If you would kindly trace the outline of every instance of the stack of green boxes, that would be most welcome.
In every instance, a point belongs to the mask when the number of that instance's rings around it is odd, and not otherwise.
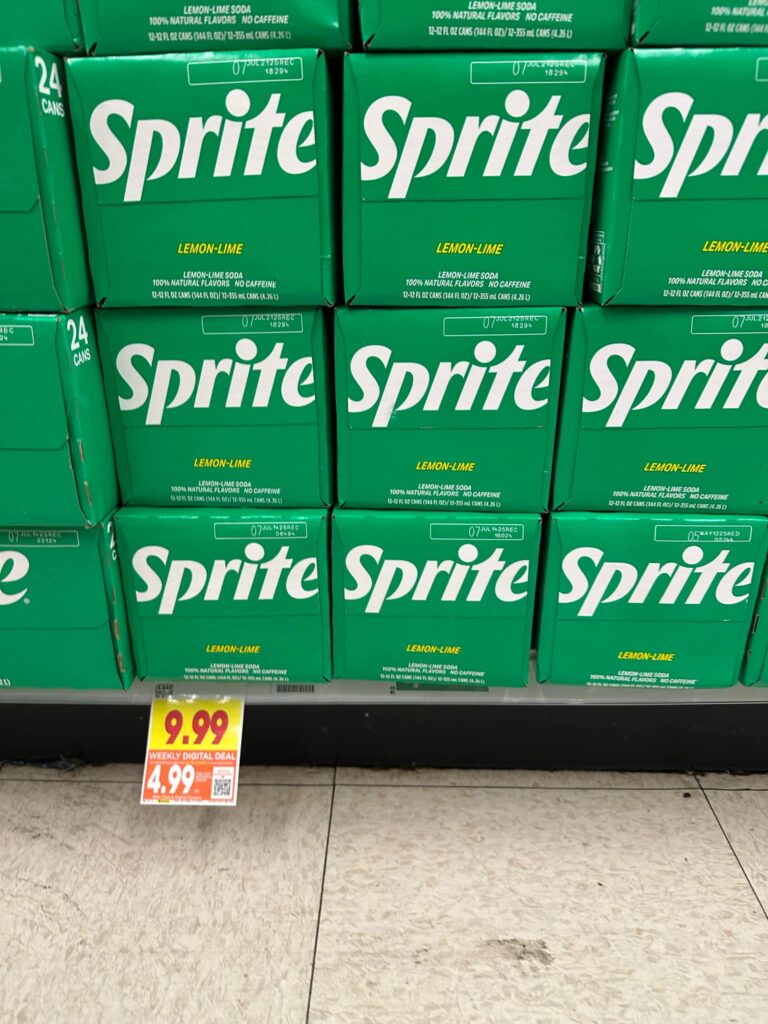
[[[0,686],[118,687],[132,682],[133,670],[111,517],[119,500],[92,315],[89,306],[91,299],[69,127],[62,60],[46,51],[28,46],[6,46],[6,24],[11,12],[4,6],[0,21],[0,116],[4,152],[0,168],[0,410]],[[51,24],[41,38],[62,50],[71,51],[78,44],[62,24]],[[8,42],[18,42],[12,24],[7,33]]]
[[[623,51],[630,28],[630,4],[473,4],[460,0],[440,7],[398,0],[362,0],[362,30],[368,53],[349,57],[345,82],[344,199],[345,310],[336,319],[340,506],[429,510],[433,513],[336,513],[334,583],[336,671],[405,683],[524,684],[530,612],[518,594],[493,590],[488,562],[501,572],[512,551],[498,543],[502,524],[534,542],[526,557],[531,598],[536,578],[537,520],[498,514],[555,511],[546,521],[538,631],[538,677],[544,683],[665,686],[729,686],[737,681],[768,543],[765,502],[768,495],[766,359],[768,316],[752,307],[768,303],[768,240],[754,235],[768,193],[764,118],[768,59],[753,50],[628,50],[610,57],[592,241],[586,246],[605,58],[591,51]],[[760,43],[761,11],[712,19],[712,6],[641,2],[634,18],[635,41],[696,44],[704,31],[714,42]],[[548,471],[559,388],[563,315],[557,306],[571,306],[551,506]],[[443,306],[441,311],[356,312],[356,305]],[[523,385],[532,360],[542,360],[537,392]],[[353,552],[358,535],[372,534],[368,564]],[[375,52],[498,48],[494,54]],[[581,307],[587,251],[590,305]],[[572,52],[504,54],[505,47]],[[460,566],[467,585],[454,586],[454,566]],[[529,615],[521,633],[508,620]],[[409,552],[399,534],[418,537]],[[660,309],[679,303],[704,309]]]
[[[597,304],[576,311],[571,333],[539,633],[539,678],[547,682],[720,688],[737,682],[756,603],[767,545],[768,453],[768,313],[756,307],[768,305],[768,239],[765,234],[768,51],[747,48],[768,41],[767,7],[730,8],[699,1],[682,5],[666,0],[637,0],[631,48],[616,62],[605,103],[596,203],[590,247],[589,298]],[[754,657],[743,678],[755,682]]]
[[[621,43],[621,13],[602,22],[595,9],[578,13],[572,53],[547,52],[565,41],[549,33],[532,44],[543,53],[412,53],[396,51],[514,48],[516,36],[489,32],[490,19],[479,34],[456,32],[428,5],[389,0],[362,0],[360,14],[366,53],[347,56],[344,89],[343,232],[345,307],[336,314],[336,352],[339,507],[333,522],[334,669],[339,676],[389,681],[396,688],[524,686],[527,681],[542,522],[549,500],[568,306],[581,300],[598,135],[589,128],[599,120],[605,57],[590,50]],[[461,12],[488,5],[454,4],[458,22]]]
[[[237,26],[220,14],[186,16],[178,3],[145,3],[122,12],[110,4],[83,3],[87,47],[99,54],[68,62],[75,141],[123,508],[117,516],[118,545],[124,558],[132,636],[139,677],[265,682],[278,686],[331,678],[328,516],[334,493],[331,455],[330,358],[327,317],[319,307],[332,305],[335,297],[332,120],[327,58],[319,48],[253,50],[253,46],[349,45],[349,12],[342,2],[285,2],[285,15],[234,15]],[[215,52],[157,53],[153,51],[210,49]],[[176,29],[146,34],[163,23]],[[136,49],[151,55],[118,56]]]
[[[268,683],[284,689],[335,678],[379,681],[403,689],[526,686],[533,640],[541,683],[694,688],[768,682],[768,616],[758,604],[768,542],[768,3],[726,7],[711,0],[443,0],[281,0],[272,6],[187,4],[180,0],[42,0],[29,11],[0,11],[0,113],[8,155],[0,171],[0,356],[0,685],[128,685],[134,676],[115,558],[120,554],[138,677]],[[66,64],[33,47],[38,41],[67,56]]]

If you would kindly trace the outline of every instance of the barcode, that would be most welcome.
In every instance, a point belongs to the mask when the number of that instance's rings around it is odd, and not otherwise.
[[[275,693],[314,693],[316,688],[314,684],[276,684],[275,689]]]
[[[212,799],[231,799],[233,794],[234,778],[234,769],[229,767],[215,767],[213,770],[212,785]]]

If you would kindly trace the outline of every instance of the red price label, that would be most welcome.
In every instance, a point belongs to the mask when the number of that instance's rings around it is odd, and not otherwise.
[[[142,793],[142,804],[217,804],[234,805],[236,801],[243,714],[243,698],[226,697],[206,698],[181,697],[155,698],[152,707]]]

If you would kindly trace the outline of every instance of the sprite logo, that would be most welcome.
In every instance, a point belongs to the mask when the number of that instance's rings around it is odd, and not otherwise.
[[[752,153],[757,150],[758,159],[762,158],[757,174],[761,176],[768,175],[768,115],[760,112],[747,113],[738,128],[728,116],[717,113],[693,113],[695,97],[683,92],[669,92],[659,96],[648,105],[643,116],[642,131],[652,150],[652,157],[646,164],[636,159],[634,177],[643,180],[663,177],[660,198],[677,198],[688,178],[716,173],[723,177],[738,177]],[[675,139],[682,129],[682,140],[678,146]]]
[[[392,349],[382,345],[367,345],[355,352],[350,361],[350,372],[360,392],[359,397],[348,397],[349,413],[363,413],[375,409],[372,421],[373,428],[386,428],[396,413],[420,406],[425,413],[436,412],[447,406],[459,412],[480,408],[487,411],[499,410],[514,381],[513,399],[519,409],[531,411],[547,406],[551,360],[545,359],[528,364],[524,359],[524,345],[516,345],[510,354],[497,362],[497,348],[490,340],[483,340],[476,344],[473,351],[474,361],[440,362],[432,374],[429,368],[416,361],[392,361]]]
[[[768,343],[762,344],[754,354],[744,359],[744,344],[735,337],[722,342],[719,352],[720,358],[684,359],[676,369],[663,360],[636,359],[636,349],[632,345],[621,343],[605,345],[591,357],[588,373],[597,390],[596,397],[584,397],[582,409],[586,414],[610,410],[605,426],[611,428],[623,426],[632,412],[657,406],[664,410],[678,410],[686,398],[695,400],[694,409],[706,410],[718,407],[727,410],[740,409],[747,398],[752,398],[760,408],[768,408]]]
[[[6,606],[14,604],[22,600],[28,594],[28,588],[17,589],[14,585],[25,579],[30,567],[29,559],[21,552],[9,550],[0,552],[0,606]]]
[[[629,562],[605,561],[605,552],[598,547],[584,546],[573,549],[563,557],[562,570],[570,589],[559,592],[559,603],[564,604],[579,603],[578,617],[592,617],[602,605],[621,602],[633,605],[643,605],[648,602],[662,606],[699,605],[714,589],[714,598],[718,604],[729,606],[748,601],[755,568],[754,561],[729,565],[730,550],[722,549],[707,563],[702,547],[690,544],[681,554],[682,562],[650,562],[641,570]]]
[[[159,600],[158,615],[173,615],[178,602],[188,602],[198,598],[206,602],[216,602],[223,598],[240,602],[252,600],[269,601],[275,599],[281,587],[291,599],[304,600],[317,595],[318,566],[316,556],[294,561],[286,544],[270,558],[265,560],[265,548],[256,541],[245,545],[242,558],[214,559],[210,568],[198,561],[187,559],[171,559],[169,548],[150,545],[138,549],[133,556],[132,565],[144,588],[135,590],[136,599],[140,604]]]
[[[315,400],[313,360],[309,355],[291,361],[283,355],[284,343],[278,342],[258,361],[259,348],[250,338],[241,338],[235,343],[233,357],[203,359],[199,368],[179,359],[156,359],[156,351],[151,345],[140,343],[125,345],[116,357],[116,371],[129,389],[128,395],[118,397],[121,411],[128,412],[146,408],[145,424],[160,425],[167,410],[174,409],[190,404],[197,409],[208,409],[216,405],[225,409],[242,407],[247,404],[254,408],[264,408],[270,405],[279,379],[279,395],[286,405],[298,408],[312,404]]]
[[[528,559],[505,563],[503,548],[497,548],[486,558],[480,561],[478,548],[472,544],[463,544],[458,548],[457,559],[428,559],[421,567],[408,560],[385,558],[383,547],[365,544],[354,546],[346,556],[346,567],[354,586],[345,587],[344,595],[347,602],[366,600],[365,614],[378,614],[386,603],[407,598],[415,602],[424,602],[431,598],[444,602],[481,602],[491,586],[497,600],[507,603],[520,601],[528,596],[530,563]]]
[[[92,112],[89,123],[91,135],[107,162],[105,167],[94,167],[95,185],[111,184],[125,177],[124,203],[141,202],[147,182],[173,174],[179,181],[198,178],[204,150],[206,155],[204,167],[210,168],[213,152],[216,156],[211,175],[215,178],[229,178],[234,175],[261,176],[271,152],[282,172],[291,175],[306,174],[316,167],[314,115],[311,110],[300,112],[289,118],[280,108],[282,94],[273,92],[260,112],[251,112],[251,98],[245,90],[236,87],[227,93],[224,101],[225,113],[190,117],[182,130],[171,121],[158,118],[134,119],[135,105],[125,99],[110,99],[99,103]],[[122,122],[121,135],[128,128],[132,130],[131,144],[126,148],[113,127],[113,122]]]
[[[568,119],[558,112],[562,97],[555,94],[538,113],[531,110],[531,97],[524,89],[513,89],[507,95],[501,112],[482,116],[466,116],[457,131],[451,122],[439,116],[412,116],[412,101],[401,95],[387,95],[372,102],[364,114],[363,131],[376,153],[375,163],[361,163],[361,180],[374,181],[393,175],[388,195],[391,199],[407,199],[414,178],[430,177],[442,171],[447,178],[465,178],[473,161],[485,179],[507,175],[530,179],[543,161],[557,177],[570,177],[581,174],[587,169],[586,154],[589,144],[590,113],[582,113]],[[404,128],[404,139],[401,146],[390,129],[399,120]]]

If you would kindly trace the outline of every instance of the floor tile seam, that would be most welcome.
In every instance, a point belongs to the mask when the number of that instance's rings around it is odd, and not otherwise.
[[[730,792],[756,793],[763,792],[768,792],[768,786],[764,787],[707,787],[699,784],[705,793]]]
[[[656,786],[582,786],[554,785],[550,786],[488,783],[449,783],[345,782],[331,779],[327,782],[298,782],[266,781],[262,782],[240,781],[239,788],[271,787],[292,788],[315,788],[322,789],[335,788],[421,789],[461,790],[472,789],[556,792],[682,792],[699,789],[703,792],[768,792],[768,787],[706,789],[698,780],[692,778],[692,785]],[[140,777],[134,780],[47,778],[3,778],[0,772],[0,784],[19,784],[50,783],[72,785],[96,785],[131,786],[141,783]]]
[[[451,790],[474,789],[513,790],[546,792],[667,792],[674,793],[678,792],[697,791],[696,779],[692,779],[691,785],[667,786],[567,786],[513,785],[470,783],[465,784],[419,783],[396,783],[336,782],[336,788],[372,788],[395,789],[442,789]]]
[[[734,785],[725,785],[711,786],[707,784],[704,778],[707,773],[695,773],[696,780],[701,789],[706,792],[718,792],[722,791],[733,792],[764,792],[768,791],[768,774],[764,785],[739,786],[734,783]],[[738,776],[734,776],[734,780],[738,778]]]
[[[75,780],[30,778],[28,779],[0,779],[0,784],[46,784],[50,783],[72,785],[140,786],[141,778],[134,780],[81,779]],[[333,782],[322,783],[302,782],[248,782],[238,781],[238,788],[310,788],[327,789],[332,788]]]
[[[313,788],[326,789],[333,788],[333,781],[329,781],[324,783],[316,782],[241,782],[239,786],[248,787],[259,787],[266,788],[271,787],[294,788]]]
[[[699,783],[699,787],[720,831],[740,869],[747,884],[753,896],[764,916],[768,921],[768,911],[762,901],[755,888],[753,883],[738,854],[728,833],[720,819],[711,801],[707,792]]]
[[[316,960],[318,948],[323,905],[326,875],[327,869],[332,828],[336,786],[337,769],[334,768],[325,847],[322,871],[313,949],[307,998],[307,1005],[305,1019],[305,1024],[309,1024],[311,1011]]]

